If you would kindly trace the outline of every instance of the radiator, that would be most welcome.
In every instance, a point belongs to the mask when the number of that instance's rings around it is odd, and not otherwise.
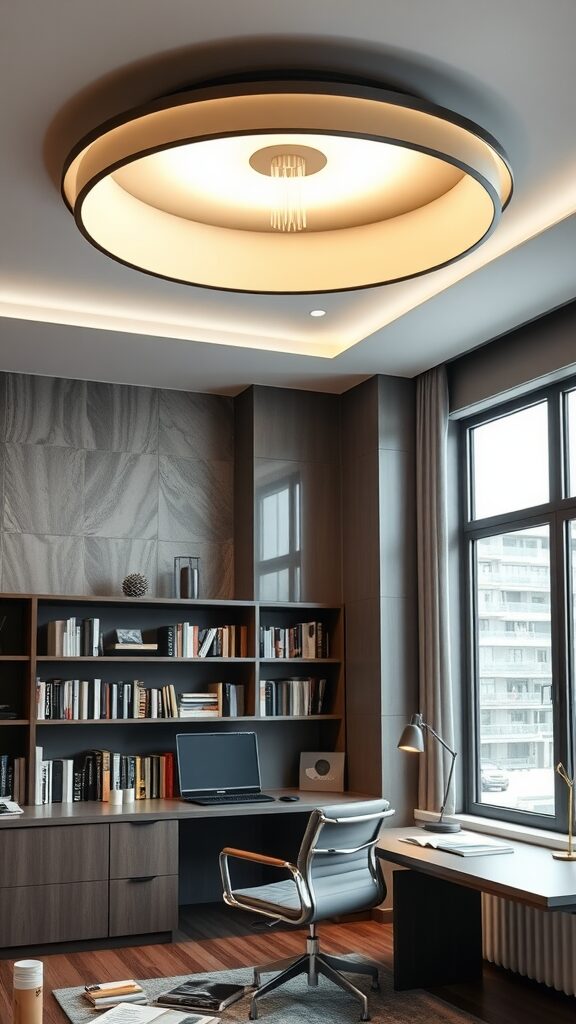
[[[483,957],[495,964],[509,969],[570,995],[576,995],[576,914],[542,911],[500,898],[482,894],[483,933]]]

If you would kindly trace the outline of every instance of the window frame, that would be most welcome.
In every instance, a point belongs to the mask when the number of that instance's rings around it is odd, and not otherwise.
[[[573,626],[570,620],[571,596],[576,602],[576,572],[572,581],[569,554],[569,523],[576,520],[576,495],[563,497],[569,486],[568,393],[576,389],[576,378],[571,378],[499,404],[459,421],[460,433],[460,491],[462,592],[463,596],[462,639],[465,684],[463,698],[463,708],[466,718],[464,736],[467,752],[464,774],[465,811],[481,816],[536,827],[565,832],[568,824],[568,796],[566,784],[554,773],[555,814],[545,815],[481,802],[479,729],[481,718],[479,672],[479,646],[476,641],[478,618],[478,582],[476,570],[475,542],[484,538],[542,525],[549,527],[550,559],[550,614],[551,672],[554,683],[552,713],[554,736],[554,766],[561,760],[571,776],[575,773],[576,757],[574,742],[576,672]],[[477,427],[538,404],[547,401],[548,419],[548,449],[549,499],[547,503],[495,515],[481,519],[472,519],[474,475],[472,431]]]

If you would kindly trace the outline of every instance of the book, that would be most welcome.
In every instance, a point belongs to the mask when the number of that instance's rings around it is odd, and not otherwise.
[[[158,652],[158,643],[113,643],[107,646],[106,650],[116,653],[121,653],[126,651],[135,652]]]
[[[247,987],[238,984],[217,982],[191,979],[158,996],[156,1002],[163,1006],[186,1007],[220,1012],[232,1003],[241,998],[248,991]]]
[[[86,985],[84,993],[85,997],[92,1005],[96,1009],[115,1005],[122,1002],[135,1003],[147,1003],[148,999],[142,986],[132,979],[120,981]]]
[[[431,848],[461,856],[477,856],[495,854],[514,853],[513,847],[485,835],[461,832],[451,834],[414,836],[402,837],[400,841],[424,848]]]
[[[131,1003],[121,1003],[106,1012],[98,1018],[98,1024],[103,1020],[108,1024],[148,1024],[152,1022],[159,1024],[218,1024],[218,1018],[210,1016],[156,1006],[138,1005]]]

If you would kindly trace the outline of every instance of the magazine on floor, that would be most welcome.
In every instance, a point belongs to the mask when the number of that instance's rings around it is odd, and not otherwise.
[[[192,1012],[157,1006],[145,1006],[128,1003],[121,1003],[103,1013],[97,1017],[98,1023],[103,1022],[107,1024],[219,1024],[219,1019],[213,1016],[209,1016]]]
[[[213,982],[208,979],[191,979],[156,997],[156,1002],[161,1006],[185,1007],[216,1012],[220,1012],[232,1003],[243,997],[248,990],[244,985],[232,983]]]

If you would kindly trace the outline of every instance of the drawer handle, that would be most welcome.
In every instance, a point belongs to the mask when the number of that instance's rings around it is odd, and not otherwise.
[[[146,882],[152,880],[159,876],[153,875],[145,876],[135,877],[128,879],[131,883],[137,883]]]
[[[159,821],[152,819],[154,820],[145,820],[127,822],[130,826],[137,827],[146,826],[159,824]]]

